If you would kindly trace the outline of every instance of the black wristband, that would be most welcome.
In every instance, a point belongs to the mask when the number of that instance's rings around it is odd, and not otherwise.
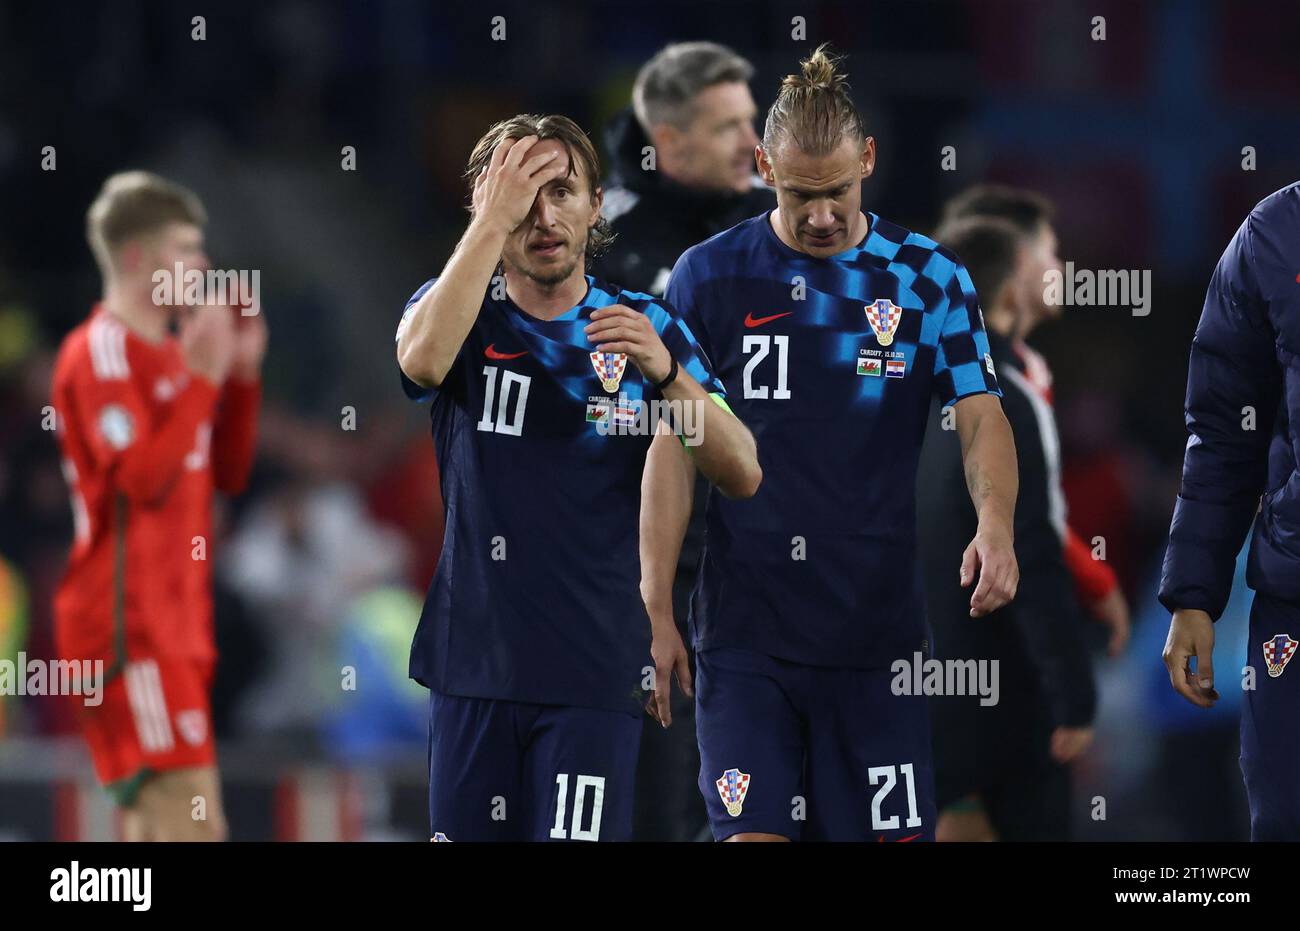
[[[654,386],[657,391],[661,392],[667,387],[671,385],[678,375],[679,367],[677,359],[670,355],[671,361],[670,370],[663,380]]]

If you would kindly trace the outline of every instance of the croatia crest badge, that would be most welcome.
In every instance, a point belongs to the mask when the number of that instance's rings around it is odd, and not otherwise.
[[[597,352],[590,353],[591,362],[605,392],[612,393],[617,391],[626,368],[627,358],[626,353]]]
[[[881,346],[890,346],[894,339],[894,335],[901,317],[901,308],[888,299],[878,299],[863,307],[872,330]]]
[[[1269,676],[1275,678],[1280,676],[1296,651],[1298,641],[1285,634],[1278,634],[1262,645]]]
[[[740,772],[737,768],[729,768],[716,782],[719,793],[729,815],[736,818],[741,814],[751,775]]]

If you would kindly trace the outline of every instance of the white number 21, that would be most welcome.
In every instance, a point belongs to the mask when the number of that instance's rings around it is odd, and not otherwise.
[[[745,355],[755,352],[751,359],[747,362],[743,371],[743,398],[768,399],[770,388],[766,385],[753,385],[755,367],[768,356],[771,342],[776,344],[777,367],[776,384],[770,395],[775,400],[789,399],[791,395],[788,385],[788,349],[789,337],[785,335],[772,336],[755,334],[743,336],[742,350]]]
[[[918,813],[913,770],[913,763],[907,763],[896,767],[892,765],[870,767],[868,771],[870,785],[880,784],[883,778],[884,783],[874,796],[871,804],[872,830],[893,830],[899,828],[899,818],[896,814],[884,819],[881,815],[881,803],[897,783],[896,769],[902,772],[907,784],[908,806],[909,815],[905,827],[914,828],[922,825],[922,820]]]

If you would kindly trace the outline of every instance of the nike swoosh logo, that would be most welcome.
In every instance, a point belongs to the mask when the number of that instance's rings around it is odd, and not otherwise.
[[[785,316],[791,315],[794,312],[785,312],[763,317],[755,318],[751,312],[746,317],[743,324],[748,328],[753,328]]]
[[[922,833],[917,833],[907,837],[898,839],[894,843],[904,843],[912,841],[922,836]],[[878,838],[878,842],[884,842],[885,838],[881,834]]]
[[[494,349],[494,344],[490,344],[485,350],[485,356],[490,359],[497,360],[510,360],[519,358],[528,354],[527,351],[516,353],[502,353]]]

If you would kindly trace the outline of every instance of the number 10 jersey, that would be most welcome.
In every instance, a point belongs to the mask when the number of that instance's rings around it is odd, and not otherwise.
[[[624,354],[598,353],[583,331],[595,309],[620,303],[646,315],[682,368],[713,393],[723,393],[693,335],[670,306],[645,294],[626,292],[588,277],[588,291],[580,303],[551,321],[527,315],[505,295],[486,294],[476,320],[440,387],[424,390],[402,375],[403,388],[412,399],[428,400],[446,510],[445,540],[411,650],[410,675],[430,689],[452,695],[640,713],[646,667],[651,666],[649,624],[641,598],[638,535],[641,477],[652,434],[644,430],[649,408],[660,396]],[[407,303],[407,314],[434,283],[431,279]]]

